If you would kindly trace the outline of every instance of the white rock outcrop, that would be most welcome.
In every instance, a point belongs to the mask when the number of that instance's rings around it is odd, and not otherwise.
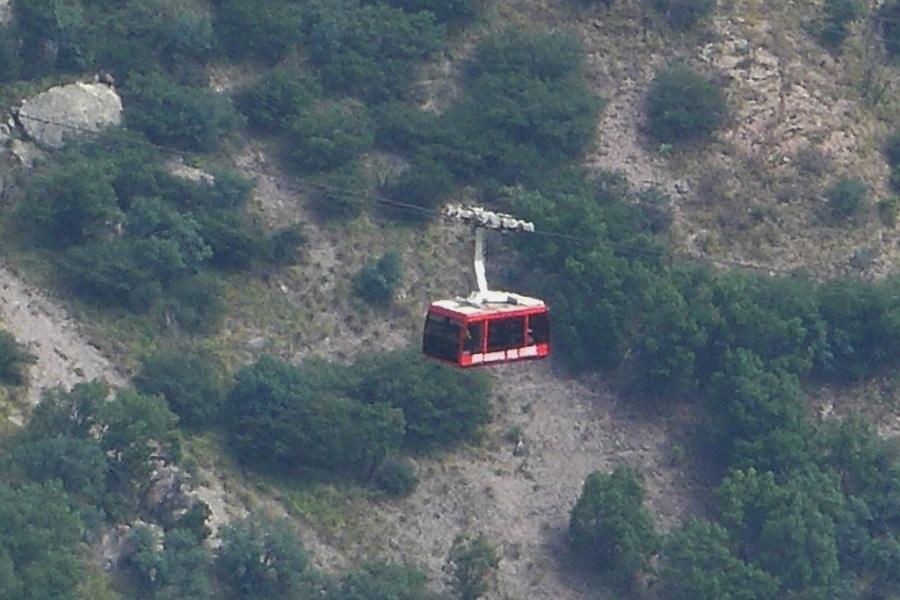
[[[121,99],[114,89],[104,84],[84,83],[76,83],[54,87],[25,100],[17,112],[17,117],[26,135],[41,147],[55,149],[62,147],[68,139],[120,124],[123,110]]]

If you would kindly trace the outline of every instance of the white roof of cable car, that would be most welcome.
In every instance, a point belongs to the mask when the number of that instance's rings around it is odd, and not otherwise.
[[[509,298],[508,302],[499,303],[495,302],[485,303],[480,305],[470,302],[464,298],[460,298],[448,300],[441,300],[433,302],[431,306],[435,306],[460,313],[469,316],[474,316],[482,314],[494,314],[498,312],[516,311],[525,308],[541,307],[546,305],[542,300],[513,293],[501,292]]]

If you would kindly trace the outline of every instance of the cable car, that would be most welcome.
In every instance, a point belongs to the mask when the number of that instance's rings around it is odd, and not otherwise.
[[[549,308],[542,300],[509,292],[488,290],[484,262],[484,228],[512,231],[534,231],[533,224],[516,219],[506,214],[490,212],[480,208],[464,208],[457,206],[448,206],[445,214],[476,224],[476,235],[474,267],[478,289],[466,298],[434,301],[429,307],[424,326],[422,349],[426,356],[462,367],[469,367],[545,358],[550,355],[550,333]]]
[[[468,367],[544,358],[550,355],[550,328],[548,307],[540,300],[511,293],[503,303],[492,302],[479,305],[471,303],[464,299],[436,301],[430,305],[426,318],[423,339],[423,353],[427,356],[463,367]]]

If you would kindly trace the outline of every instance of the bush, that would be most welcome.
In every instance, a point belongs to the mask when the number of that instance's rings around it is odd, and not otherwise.
[[[328,600],[438,600],[437,596],[428,591],[426,576],[418,569],[410,565],[400,564],[369,563],[359,569],[345,575],[334,591],[327,596]]]
[[[900,131],[891,134],[885,144],[884,151],[888,164],[892,167],[900,166]]]
[[[435,14],[428,12],[407,13],[400,9],[381,3],[361,5],[355,0],[342,3],[322,3],[310,10],[307,18],[309,49],[311,60],[318,68],[323,85],[331,91],[360,97],[372,102],[378,102],[405,97],[415,77],[418,64],[440,48],[444,40],[444,31],[435,21]]]
[[[401,409],[406,427],[404,445],[413,450],[432,450],[453,445],[474,438],[490,417],[490,386],[483,374],[463,372],[427,361],[414,349],[386,353],[359,361],[354,368],[360,380],[354,395],[366,402],[386,404]]]
[[[221,529],[221,545],[216,552],[215,565],[221,579],[229,589],[231,598],[284,598],[301,597],[309,568],[307,553],[288,521],[282,519],[276,520],[264,518],[260,515],[252,515],[244,519],[235,521]]]
[[[165,397],[169,406],[179,417],[180,423],[190,428],[205,429],[213,427],[219,422],[221,406],[224,398],[224,383],[222,377],[222,367],[209,355],[182,348],[171,348],[157,351],[144,360],[140,370],[134,379],[134,384],[140,392],[150,395],[160,394]]]
[[[291,124],[285,144],[286,154],[291,163],[301,170],[308,171],[330,170],[345,164],[360,154],[371,149],[374,143],[374,126],[364,105],[356,101],[345,99],[320,104],[307,111]]]
[[[118,200],[109,174],[99,162],[78,160],[43,170],[28,183],[25,199],[19,206],[18,217],[24,228],[32,233],[35,240],[42,245],[54,248],[63,248],[111,234],[116,223],[121,223],[123,216],[118,206]]]
[[[725,99],[721,89],[715,84],[700,75],[684,64],[677,64],[658,74],[651,84],[647,96],[647,131],[658,141],[664,143],[673,143],[684,142],[706,138],[723,123],[726,112]]]
[[[483,10],[484,0],[388,0],[389,4],[411,12],[426,11],[433,13],[439,22],[459,24],[472,20]]]
[[[836,220],[845,220],[858,213],[865,203],[868,190],[864,183],[857,179],[848,177],[843,177],[829,187],[824,193],[830,214]]]
[[[386,457],[377,467],[373,475],[375,485],[381,490],[393,496],[405,496],[410,494],[415,488],[419,482],[414,465],[410,461],[392,457]]]
[[[312,207],[316,214],[325,219],[352,219],[358,216],[368,202],[369,179],[365,171],[357,160],[341,166],[321,176],[310,191],[308,197]]]
[[[615,583],[624,588],[631,586],[637,574],[647,569],[648,559],[657,549],[659,541],[648,512],[643,505],[646,494],[640,475],[632,469],[620,467],[609,474],[597,472],[590,475],[585,482],[581,495],[572,511],[569,530],[573,547],[599,571],[610,577]]]
[[[12,385],[22,385],[27,381],[26,366],[36,361],[36,357],[26,351],[24,347],[18,343],[13,335],[5,331],[0,331],[0,383]]]
[[[209,333],[215,331],[224,319],[227,308],[224,296],[225,292],[222,282],[216,277],[212,275],[199,275],[182,279],[175,282],[169,287],[168,304],[168,310],[178,325],[188,332],[199,333]]]
[[[889,55],[895,60],[900,53],[900,0],[888,0],[882,4],[879,13],[881,20],[881,30],[885,45]]]
[[[364,405],[349,398],[331,382],[324,382],[315,365],[302,369],[264,355],[258,362],[242,369],[236,374],[236,382],[228,394],[225,419],[232,435],[232,443],[240,458],[270,467],[292,470],[302,466],[341,470],[358,469],[371,473],[371,467],[401,442],[404,429],[402,413],[381,402]]]
[[[154,143],[191,151],[209,151],[218,147],[235,122],[233,109],[227,99],[208,90],[180,85],[159,71],[141,75],[132,75],[123,91],[126,122],[128,126],[142,132]]]
[[[425,159],[418,159],[399,175],[386,184],[384,194],[398,204],[382,204],[382,210],[394,219],[410,221],[424,221],[432,218],[454,186],[452,173],[441,163]]]
[[[602,103],[590,92],[583,74],[583,53],[578,41],[569,35],[557,33],[536,33],[508,30],[487,37],[480,44],[467,68],[465,86],[467,95],[444,114],[434,138],[419,148],[423,156],[441,162],[457,176],[465,180],[485,178],[505,184],[541,182],[552,171],[580,157],[594,139],[596,118]]]
[[[834,49],[841,45],[849,33],[848,26],[851,22],[861,17],[864,12],[864,6],[857,0],[825,0],[823,22],[821,28],[820,36],[824,44]]]
[[[22,60],[19,53],[18,42],[18,38],[13,28],[9,25],[0,25],[0,83],[8,83],[19,79],[22,66]]]
[[[896,225],[898,218],[898,212],[900,212],[900,198],[893,196],[892,197],[879,200],[877,205],[879,217],[882,223],[888,227],[893,227]]]
[[[39,78],[47,75],[54,70],[65,71],[81,71],[87,69],[93,63],[96,42],[86,18],[84,8],[80,0],[14,0],[13,11],[22,40],[21,55],[25,62],[22,72],[30,78]]]
[[[668,23],[674,28],[680,30],[686,30],[691,28],[699,21],[710,14],[714,9],[716,5],[716,0],[651,0],[651,6],[665,16]]]
[[[301,248],[306,244],[306,238],[303,231],[299,225],[285,227],[276,231],[266,240],[266,248],[265,257],[269,263],[275,266],[283,266],[295,264],[299,261],[299,256]]]
[[[297,3],[284,0],[274,0],[261,4],[239,0],[216,0],[214,25],[215,31],[221,45],[232,59],[254,58],[273,64],[284,58],[301,39],[303,17],[301,8]]]
[[[312,75],[296,68],[279,67],[265,74],[249,87],[239,92],[235,99],[237,107],[246,117],[250,125],[271,133],[280,133],[305,110],[309,107],[313,100],[321,95],[321,87]]]
[[[392,302],[396,287],[401,282],[403,275],[403,268],[399,257],[395,251],[391,250],[375,260],[368,263],[354,276],[352,284],[354,294],[366,302],[378,305],[386,305]]]
[[[450,576],[450,586],[456,593],[461,600],[476,600],[484,595],[489,589],[499,563],[499,557],[495,548],[482,534],[474,537],[469,537],[462,535],[457,536],[448,556],[447,565]]]

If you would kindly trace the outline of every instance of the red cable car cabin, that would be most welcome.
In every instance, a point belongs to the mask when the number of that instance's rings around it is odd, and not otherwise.
[[[423,339],[423,353],[427,356],[463,367],[469,367],[544,358],[550,355],[550,332],[548,307],[539,299],[508,293],[508,302],[473,303],[463,299],[438,301],[431,304],[427,314]]]

